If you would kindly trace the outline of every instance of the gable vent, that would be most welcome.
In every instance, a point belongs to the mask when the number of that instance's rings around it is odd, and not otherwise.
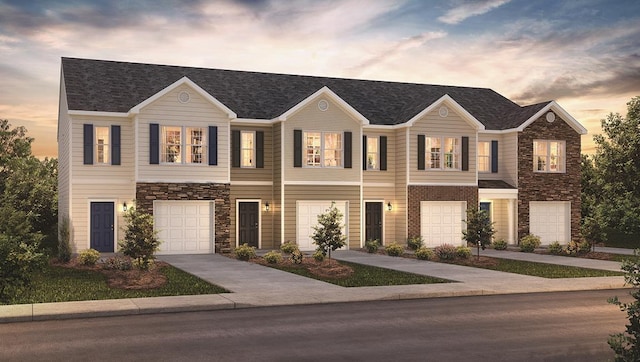
[[[328,110],[329,106],[329,103],[325,100],[321,100],[318,102],[318,106],[319,110],[324,112],[324,111]]]
[[[190,100],[190,95],[189,93],[185,91],[181,91],[178,95],[178,98],[179,102],[184,103],[188,103]]]

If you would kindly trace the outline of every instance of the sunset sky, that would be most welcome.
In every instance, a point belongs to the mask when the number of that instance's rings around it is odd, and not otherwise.
[[[587,128],[591,134],[583,137],[583,151],[592,152],[592,135],[600,131],[600,121],[610,112],[626,114],[626,102],[640,94],[640,1],[582,0],[563,1],[547,0],[432,0],[385,1],[367,0],[245,1],[165,0],[112,1],[108,0],[60,0],[54,1],[0,0],[0,119],[7,119],[15,126],[26,126],[34,140],[33,151],[36,156],[57,156],[56,134],[61,57],[73,57],[268,72],[491,88],[522,105],[554,99]]]

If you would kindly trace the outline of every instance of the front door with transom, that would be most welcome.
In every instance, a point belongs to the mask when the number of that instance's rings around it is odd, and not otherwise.
[[[114,252],[114,202],[90,202],[90,247],[100,252]]]
[[[238,246],[246,243],[250,246],[258,248],[259,246],[259,216],[260,206],[259,202],[238,202]]]
[[[381,246],[383,244],[382,225],[382,218],[383,202],[365,202],[365,232],[366,240],[377,240]]]

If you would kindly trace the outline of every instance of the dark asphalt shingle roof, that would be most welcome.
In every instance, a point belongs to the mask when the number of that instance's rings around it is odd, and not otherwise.
[[[444,95],[449,95],[488,129],[498,130],[516,128],[548,103],[521,107],[491,89],[333,78],[212,69],[71,58],[62,58],[62,66],[69,110],[117,112],[126,112],[143,101],[185,76],[236,113],[239,118],[266,119],[276,118],[321,88],[326,86],[369,120],[372,124],[393,125],[406,122]]]
[[[502,180],[478,180],[478,187],[482,189],[515,189],[517,188],[513,186]]]

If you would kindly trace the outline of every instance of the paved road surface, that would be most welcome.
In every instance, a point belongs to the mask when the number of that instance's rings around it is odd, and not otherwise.
[[[101,360],[136,361],[154,360],[218,361],[483,361],[601,361],[613,358],[606,341],[608,334],[624,331],[625,314],[605,300],[612,295],[628,296],[628,290],[605,290],[598,291],[550,293],[334,304],[247,309],[202,312],[4,324],[0,324],[0,360],[95,361]]]

